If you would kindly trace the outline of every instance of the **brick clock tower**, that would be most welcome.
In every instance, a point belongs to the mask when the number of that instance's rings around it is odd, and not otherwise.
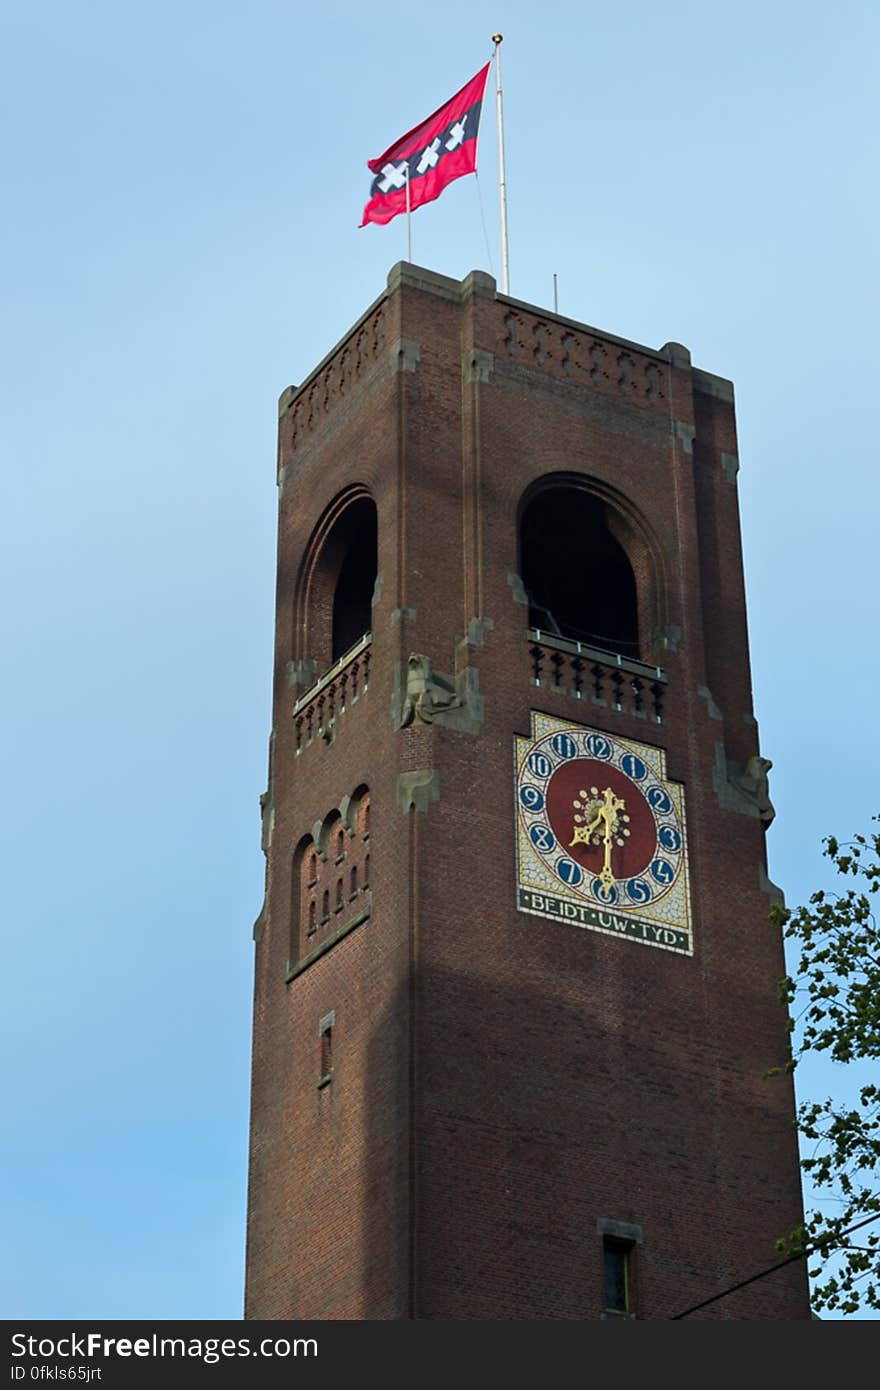
[[[482,272],[460,282],[398,263],[381,295],[305,382],[280,396],[278,568],[273,730],[263,822],[267,893],[257,924],[246,1317],[265,1319],[448,1320],[669,1319],[776,1263],[774,1241],[802,1218],[791,1085],[762,1076],[785,1053],[785,1019],[774,986],[785,972],[780,934],[770,926],[764,836],[773,814],[752,708],[737,498],[737,455],[732,384],[694,366],[682,345],[647,348],[503,296]],[[704,1307],[697,1318],[793,1320],[809,1318],[805,1269],[798,1263]]]

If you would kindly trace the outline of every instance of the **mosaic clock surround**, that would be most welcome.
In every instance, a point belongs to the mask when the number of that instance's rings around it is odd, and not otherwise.
[[[693,952],[684,793],[682,785],[667,779],[664,749],[531,711],[531,737],[515,737],[515,783],[517,842],[517,904],[520,911],[687,955]]]

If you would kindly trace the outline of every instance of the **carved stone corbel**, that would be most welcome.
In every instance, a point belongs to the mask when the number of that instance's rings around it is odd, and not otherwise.
[[[478,674],[475,668],[467,667],[453,679],[434,670],[429,658],[424,654],[412,653],[407,661],[400,684],[398,727],[402,729],[412,726],[428,726],[436,723],[462,732],[477,733],[483,722],[483,704],[478,687]]]
[[[767,828],[775,817],[775,810],[770,799],[768,774],[773,765],[772,761],[759,755],[753,755],[744,764],[728,759],[723,744],[716,743],[716,765],[713,771],[713,785],[723,808],[751,816],[760,820]]]

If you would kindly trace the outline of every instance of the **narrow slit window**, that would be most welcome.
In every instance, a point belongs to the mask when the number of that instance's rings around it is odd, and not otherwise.
[[[603,1244],[604,1289],[604,1304],[606,1317],[628,1317],[632,1315],[631,1300],[631,1245],[627,1242],[605,1236]]]
[[[333,1081],[333,1030],[335,1026],[335,1010],[331,1010],[329,1014],[325,1015],[319,1023],[320,1065],[319,1077],[317,1083],[319,1090],[327,1086]]]
[[[350,876],[350,898],[355,898],[358,891],[358,875],[357,866],[355,866],[351,869]]]
[[[322,901],[322,922],[326,922],[329,918],[329,890],[324,890]]]

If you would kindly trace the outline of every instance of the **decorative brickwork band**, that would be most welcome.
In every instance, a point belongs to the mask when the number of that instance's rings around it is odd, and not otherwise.
[[[363,322],[334,352],[330,361],[313,375],[287,405],[290,417],[291,443],[293,449],[326,418],[335,404],[348,395],[359,385],[375,362],[382,356],[387,345],[385,306],[380,305],[373,315]],[[414,364],[404,369],[414,370]]]
[[[549,319],[541,319],[512,308],[503,317],[503,334],[497,345],[497,354],[569,379],[574,383],[626,398],[639,405],[666,410],[666,363],[624,345]]]

